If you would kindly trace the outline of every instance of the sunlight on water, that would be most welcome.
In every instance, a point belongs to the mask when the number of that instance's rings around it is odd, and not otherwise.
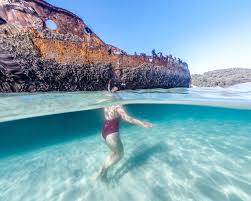
[[[122,201],[134,200],[193,201],[223,201],[227,200],[234,201],[246,201],[251,200],[251,140],[251,111],[191,106],[147,105],[136,105],[128,107],[130,113],[153,122],[154,127],[148,130],[122,123],[121,135],[125,148],[125,155],[121,162],[109,173],[109,185],[99,182],[93,182],[88,179],[93,173],[99,169],[104,159],[109,152],[106,146],[102,142],[99,132],[92,133],[92,135],[84,136],[78,138],[42,148],[29,151],[0,159],[0,200],[24,201],[60,200],[64,201],[101,200]],[[83,127],[88,126],[88,122],[83,121]]]

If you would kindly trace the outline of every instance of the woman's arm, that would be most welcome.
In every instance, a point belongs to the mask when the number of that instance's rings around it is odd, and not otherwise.
[[[117,112],[118,112],[122,119],[130,123],[145,127],[145,128],[149,128],[152,127],[152,124],[148,122],[142,121],[132,117],[126,113],[124,109],[122,108],[124,107],[118,106],[117,108]]]

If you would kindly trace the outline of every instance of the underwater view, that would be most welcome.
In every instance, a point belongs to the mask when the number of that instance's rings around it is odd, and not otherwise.
[[[185,200],[202,201],[246,201],[251,200],[251,121],[251,92],[249,84],[225,88],[215,88],[163,89],[124,91],[113,94],[106,92],[91,92],[24,94],[1,94],[0,101],[1,132],[0,149],[0,201],[7,201],[60,200],[64,201],[101,200],[152,200],[175,201]],[[124,147],[124,156],[108,173],[106,182],[99,180],[90,179],[93,174],[99,170],[110,151],[101,136],[101,130],[104,119],[104,107],[121,104],[129,114],[137,118],[151,122],[153,126],[147,129],[120,121],[120,134]]]

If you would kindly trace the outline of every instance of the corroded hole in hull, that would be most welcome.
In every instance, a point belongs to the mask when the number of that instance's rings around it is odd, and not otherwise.
[[[52,30],[56,30],[57,28],[57,24],[52,20],[49,19],[45,21],[45,23],[46,27]]]

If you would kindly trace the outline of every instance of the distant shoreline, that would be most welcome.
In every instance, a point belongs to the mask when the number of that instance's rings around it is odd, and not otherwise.
[[[251,69],[245,68],[226,68],[228,69],[224,69],[209,71],[202,74],[193,74],[191,75],[192,79],[191,84],[192,86],[203,87],[218,87],[216,86],[223,87],[227,87],[238,84],[249,82],[251,82]]]

